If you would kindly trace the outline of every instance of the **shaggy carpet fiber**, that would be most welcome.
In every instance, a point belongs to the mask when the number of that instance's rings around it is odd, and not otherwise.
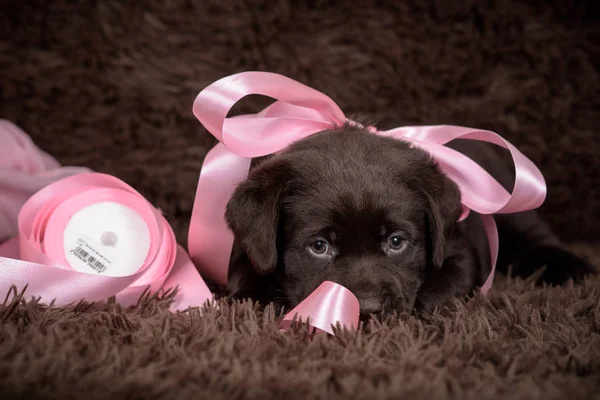
[[[600,265],[600,182],[599,109],[600,22],[593,1],[366,1],[216,0],[85,1],[3,0],[0,5],[0,116],[18,124],[44,149],[68,165],[82,165],[117,176],[132,185],[165,213],[181,243],[185,243],[197,177],[204,156],[215,141],[191,115],[193,98],[204,86],[225,75],[246,70],[263,70],[286,74],[330,95],[347,114],[362,113],[384,129],[407,124],[455,124],[495,130],[513,142],[544,171],[550,194],[541,211],[564,240]],[[233,398],[322,399],[338,398],[583,399],[600,398],[600,278],[591,278],[581,285],[558,288],[535,287],[531,282],[500,278],[491,297],[466,303],[458,300],[424,320],[404,315],[384,321],[371,321],[359,331],[309,338],[301,327],[289,333],[279,333],[273,309],[260,310],[250,302],[209,306],[174,315],[167,310],[169,295],[146,295],[135,308],[123,309],[115,304],[78,304],[65,309],[39,304],[19,287],[0,302],[0,398],[54,398],[167,399]],[[257,111],[264,99],[248,99],[236,112]]]

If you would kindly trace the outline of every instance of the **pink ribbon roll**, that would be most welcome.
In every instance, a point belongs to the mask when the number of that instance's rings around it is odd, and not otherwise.
[[[222,284],[226,283],[229,260],[234,237],[223,217],[226,205],[236,187],[248,175],[251,159],[280,152],[292,143],[324,130],[333,129],[347,123],[361,125],[348,119],[334,101],[324,94],[289,78],[271,73],[250,71],[236,74],[218,80],[201,91],[194,102],[193,111],[199,122],[220,141],[207,155],[200,174],[189,233],[188,249],[192,258],[206,276]],[[371,133],[406,141],[427,151],[443,170],[460,188],[463,210],[462,221],[472,209],[481,214],[490,247],[492,269],[480,291],[485,294],[491,289],[498,255],[498,234],[492,215],[496,213],[511,213],[535,209],[543,203],[546,195],[546,186],[543,176],[536,166],[510,143],[494,132],[463,127],[442,125],[438,126],[410,126],[384,131],[368,126]],[[358,321],[358,303],[353,295],[336,283],[326,282],[284,318],[285,327],[295,315],[315,321],[314,327],[331,333],[330,326],[337,323],[351,327]],[[491,175],[467,156],[444,145],[456,138],[488,142],[510,150],[516,174],[512,193],[507,192]],[[236,102],[249,95],[264,95],[277,100],[257,114],[226,117]],[[210,191],[210,196],[198,195]]]
[[[4,245],[0,259],[0,291],[6,291],[13,285],[28,287],[28,291],[46,302],[54,301],[58,305],[64,305],[85,299],[89,301],[102,301],[114,295],[120,304],[127,305],[135,304],[141,295],[148,287],[155,292],[162,287],[169,288],[179,285],[179,291],[171,306],[172,310],[181,310],[193,306],[198,306],[213,296],[191,262],[185,251],[178,246],[173,231],[163,216],[136,191],[115,177],[98,173],[81,173],[52,183],[36,193],[21,208],[18,219],[18,246],[14,240]],[[146,254],[141,255],[141,265],[137,270],[125,272],[113,269],[107,274],[102,274],[110,265],[110,260],[98,252],[98,247],[90,246],[87,237],[69,252],[65,250],[65,234],[67,227],[78,213],[90,206],[98,204],[117,204],[125,207],[140,217],[149,234],[149,245]],[[79,269],[73,268],[73,261],[66,260],[69,256],[78,258],[82,263]],[[93,231],[93,225],[86,230]]]
[[[179,286],[179,290],[171,306],[174,311],[200,305],[212,296],[184,249],[177,245],[173,231],[163,216],[136,191],[115,177],[97,173],[81,167],[61,167],[57,161],[34,144],[27,134],[9,121],[0,120],[0,291],[8,291],[12,285],[22,288],[27,286],[29,293],[47,303],[53,301],[58,305],[64,305],[84,299],[91,301],[102,301],[114,295],[122,305],[135,304],[145,289],[155,290]],[[111,268],[108,262],[83,244],[69,253],[65,251],[65,235],[68,225],[76,214],[87,207],[111,202],[122,206],[139,216],[148,234],[149,245],[144,254],[137,254],[139,268],[127,271]],[[70,264],[74,261],[79,263],[77,269]]]

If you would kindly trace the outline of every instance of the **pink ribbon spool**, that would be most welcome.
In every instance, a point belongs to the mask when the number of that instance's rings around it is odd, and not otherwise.
[[[151,290],[179,286],[179,291],[172,306],[172,311],[200,305],[213,297],[184,250],[177,245],[173,231],[163,216],[136,191],[115,177],[98,173],[83,173],[62,179],[45,187],[30,198],[20,210],[18,224],[19,229],[18,248],[12,244],[3,246],[5,257],[0,257],[1,278],[0,290],[7,290],[12,284],[22,287],[28,284],[28,291],[46,302],[54,300],[57,305],[64,305],[84,299],[90,301],[101,301],[115,295],[119,304],[128,305],[135,304],[148,285]],[[63,233],[74,214],[90,205],[109,201],[123,205],[134,211],[143,219],[150,233],[150,247],[142,266],[135,272],[109,276],[96,273],[76,270],[67,262],[64,249]]]

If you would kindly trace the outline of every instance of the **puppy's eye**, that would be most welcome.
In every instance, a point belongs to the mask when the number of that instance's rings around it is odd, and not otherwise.
[[[388,246],[389,250],[396,252],[402,251],[405,248],[407,244],[406,240],[400,236],[394,235],[396,236],[391,236],[388,240]]]
[[[320,239],[312,242],[309,247],[309,250],[316,255],[322,255],[326,254],[329,250],[329,244],[324,240]]]

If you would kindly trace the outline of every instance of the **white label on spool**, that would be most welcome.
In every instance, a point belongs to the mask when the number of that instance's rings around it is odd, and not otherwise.
[[[108,276],[121,276],[130,275],[138,271],[143,265],[149,251],[151,239],[149,229],[143,218],[136,212],[127,206],[114,202],[101,202],[86,207],[73,214],[64,232],[64,251],[65,257],[70,266],[76,270],[84,272],[101,274]]]

